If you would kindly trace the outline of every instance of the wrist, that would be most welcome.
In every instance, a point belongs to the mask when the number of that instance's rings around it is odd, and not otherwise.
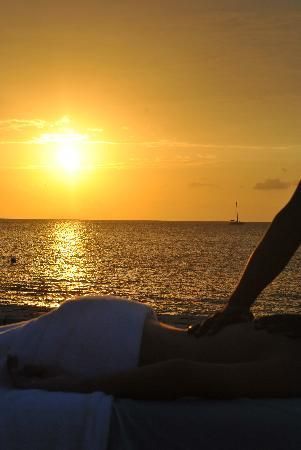
[[[230,299],[224,310],[225,312],[230,314],[245,315],[249,315],[250,313],[250,306],[248,305],[236,303],[231,301],[231,299]]]
[[[234,305],[234,306],[230,305],[224,309],[224,315],[229,317],[230,321],[245,322],[251,321],[255,318],[254,317],[248,306],[244,306],[242,307]]]
[[[244,313],[245,312],[249,312],[252,305],[256,299],[256,296],[254,296],[250,295],[250,291],[248,294],[244,292],[243,291],[242,293],[240,289],[238,289],[233,292],[228,301],[226,308],[234,312],[235,311]]]

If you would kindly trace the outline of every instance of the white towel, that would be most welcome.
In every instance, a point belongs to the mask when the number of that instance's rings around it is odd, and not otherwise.
[[[106,376],[133,368],[138,365],[141,340],[145,318],[149,315],[153,315],[152,309],[140,303],[113,297],[82,297],[82,298],[65,302],[58,309],[36,319],[29,321],[18,327],[8,330],[0,335],[0,346],[1,352],[8,352],[19,357],[24,363],[54,365],[81,376]]]
[[[66,302],[58,309],[36,319],[9,327],[0,327],[0,353],[2,357],[0,364],[0,448],[4,450],[106,450],[112,403],[112,398],[100,392],[91,394],[49,392],[38,390],[17,390],[12,388],[5,367],[6,354],[10,353],[18,356],[23,363],[55,365],[79,375],[88,377],[106,375],[135,367],[138,362],[143,325],[146,317],[153,314],[151,309],[139,303],[108,297],[87,297]]]

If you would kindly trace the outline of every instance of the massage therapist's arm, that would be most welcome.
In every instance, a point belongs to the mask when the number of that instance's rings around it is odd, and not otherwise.
[[[228,308],[249,309],[257,297],[265,287],[269,284],[280,274],[296,251],[301,242],[301,180],[298,186],[292,197],[288,203],[276,216],[264,237],[252,255],[248,263],[240,281],[230,298],[228,304]]]
[[[46,376],[47,371],[44,367],[43,377],[32,376],[34,372],[32,366],[30,377],[24,375],[24,370],[16,369],[10,370],[15,385],[20,388],[41,389],[53,391],[66,391],[87,393],[97,391],[102,391],[113,396],[143,400],[169,400],[187,396],[207,398],[267,397],[285,397],[301,395],[301,363],[279,360],[271,360],[247,363],[229,364],[221,364],[201,363],[185,360],[171,360],[160,363],[140,367],[127,372],[104,378],[97,378],[90,380],[78,379],[70,375]]]
[[[288,263],[301,243],[301,180],[292,197],[286,206],[277,214],[265,235],[250,258],[240,280],[229,299],[227,304],[223,311],[217,313],[208,319],[202,324],[196,324],[190,328],[190,332],[196,336],[208,333],[212,334],[216,332],[224,326],[236,322],[251,320],[250,308],[260,293],[278,276]]]

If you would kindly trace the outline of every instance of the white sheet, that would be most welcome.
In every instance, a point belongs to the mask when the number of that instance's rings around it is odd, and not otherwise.
[[[242,399],[231,400],[217,400],[185,399],[172,402],[139,402],[131,400],[118,399],[114,402],[108,450],[245,450],[301,450],[301,398],[281,399]]]
[[[0,391],[0,450],[105,450],[107,446],[112,404],[112,398],[100,392],[91,394],[64,393],[58,392],[49,392],[38,390],[17,390],[11,387],[5,367],[5,357],[0,360],[0,378],[1,382]]]
[[[91,377],[96,376],[106,376],[133,368],[138,365],[141,337],[146,316],[153,314],[152,309],[143,304],[113,297],[83,297],[83,298],[66,302],[56,310],[14,328],[0,330],[0,354],[8,353],[18,356],[21,361],[26,363],[58,366],[65,370],[81,376]]]
[[[112,397],[101,393],[86,394],[49,392],[38,390],[17,390],[12,388],[5,366],[7,353],[15,354],[24,362],[55,364],[81,375],[93,375],[102,369],[101,350],[107,346],[109,341],[103,338],[103,330],[99,324],[105,318],[105,314],[99,315],[101,302],[92,301],[94,308],[90,308],[79,301],[75,309],[69,304],[58,311],[44,316],[38,319],[11,326],[0,328],[0,450],[106,450],[112,406]],[[111,334],[116,341],[116,335],[111,326]],[[146,314],[140,308],[138,314]],[[137,350],[131,356],[137,358]],[[110,355],[109,347],[105,355]],[[113,367],[108,364],[109,370]]]
[[[110,412],[109,400],[102,393],[86,394],[52,393],[40,391],[23,391],[9,390],[1,393],[0,422],[0,438],[2,450],[105,450],[107,446]]]

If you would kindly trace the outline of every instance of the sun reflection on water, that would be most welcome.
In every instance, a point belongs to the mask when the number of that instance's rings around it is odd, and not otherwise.
[[[53,269],[53,275],[55,278],[60,280],[60,284],[63,291],[67,291],[73,295],[80,293],[83,286],[83,282],[85,275],[85,267],[86,261],[85,252],[84,227],[82,223],[69,221],[56,223],[53,230],[53,241],[52,250],[55,262]]]

